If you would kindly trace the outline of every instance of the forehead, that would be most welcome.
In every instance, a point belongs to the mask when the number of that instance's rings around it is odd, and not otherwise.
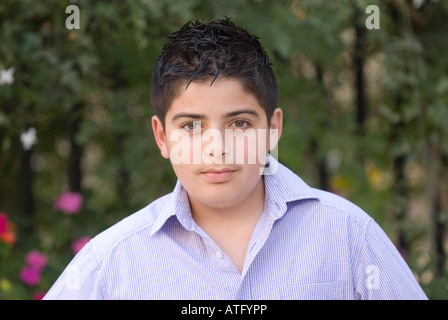
[[[238,80],[228,79],[219,79],[214,82],[193,82],[185,89],[181,89],[174,99],[166,116],[168,121],[180,113],[191,114],[195,113],[210,117],[222,116],[237,112],[243,109],[252,111],[260,116],[264,115],[264,109],[260,106],[256,97],[251,93],[246,90]]]

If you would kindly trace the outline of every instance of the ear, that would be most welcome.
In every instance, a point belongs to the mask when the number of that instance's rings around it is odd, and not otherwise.
[[[161,152],[161,154],[164,158],[169,159],[169,155],[166,142],[166,138],[163,126],[161,121],[158,116],[153,116],[151,120],[152,120],[152,127],[155,139],[158,146]]]
[[[282,131],[283,115],[282,111],[280,108],[276,108],[271,118],[270,124],[269,141],[269,151],[272,151],[276,147],[278,142],[280,139]]]

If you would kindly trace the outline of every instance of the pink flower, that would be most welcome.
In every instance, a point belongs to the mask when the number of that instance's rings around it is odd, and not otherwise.
[[[35,293],[34,292],[32,299],[33,300],[42,300],[46,294],[46,292],[40,291]]]
[[[67,214],[75,214],[79,212],[82,204],[83,198],[81,194],[77,192],[63,192],[56,201],[54,205],[55,210],[59,210],[62,211]]]
[[[86,244],[90,241],[91,238],[88,236],[84,236],[77,240],[72,243],[71,248],[74,254],[76,255],[84,246]]]
[[[9,221],[8,217],[5,213],[1,212],[0,213],[0,241],[5,243],[10,246],[12,246],[16,241],[16,228],[15,224],[10,221]]]
[[[36,250],[32,250],[25,256],[25,260],[29,266],[40,271],[41,271],[46,267],[47,263],[47,258],[42,254]]]
[[[7,231],[8,217],[5,213],[1,212],[0,213],[0,235],[6,232]]]
[[[22,281],[26,284],[30,286],[32,286],[37,285],[40,281],[41,275],[41,271],[32,267],[28,266],[25,266],[20,272],[19,276]]]

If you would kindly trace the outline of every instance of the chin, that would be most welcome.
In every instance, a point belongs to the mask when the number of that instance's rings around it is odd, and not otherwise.
[[[190,183],[183,185],[187,191],[190,197],[192,197],[197,201],[203,204],[211,207],[220,208],[228,207],[233,205],[244,199],[244,190],[240,190],[239,186],[242,184],[236,184],[231,182],[221,183],[210,183],[206,181],[199,181],[193,182],[190,179]]]
[[[207,206],[215,208],[226,208],[234,206],[241,202],[243,200],[239,194],[223,196],[222,194],[218,194],[216,195],[211,195],[208,197],[200,197],[196,198],[196,200]]]

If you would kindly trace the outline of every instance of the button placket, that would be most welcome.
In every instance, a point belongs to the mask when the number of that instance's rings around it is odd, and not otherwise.
[[[250,266],[260,250],[263,246],[270,234],[272,227],[275,222],[275,219],[272,219],[272,217],[264,212],[262,216],[256,226],[251,239],[249,243],[249,247],[244,264],[243,272],[242,273],[243,277],[244,277]]]

